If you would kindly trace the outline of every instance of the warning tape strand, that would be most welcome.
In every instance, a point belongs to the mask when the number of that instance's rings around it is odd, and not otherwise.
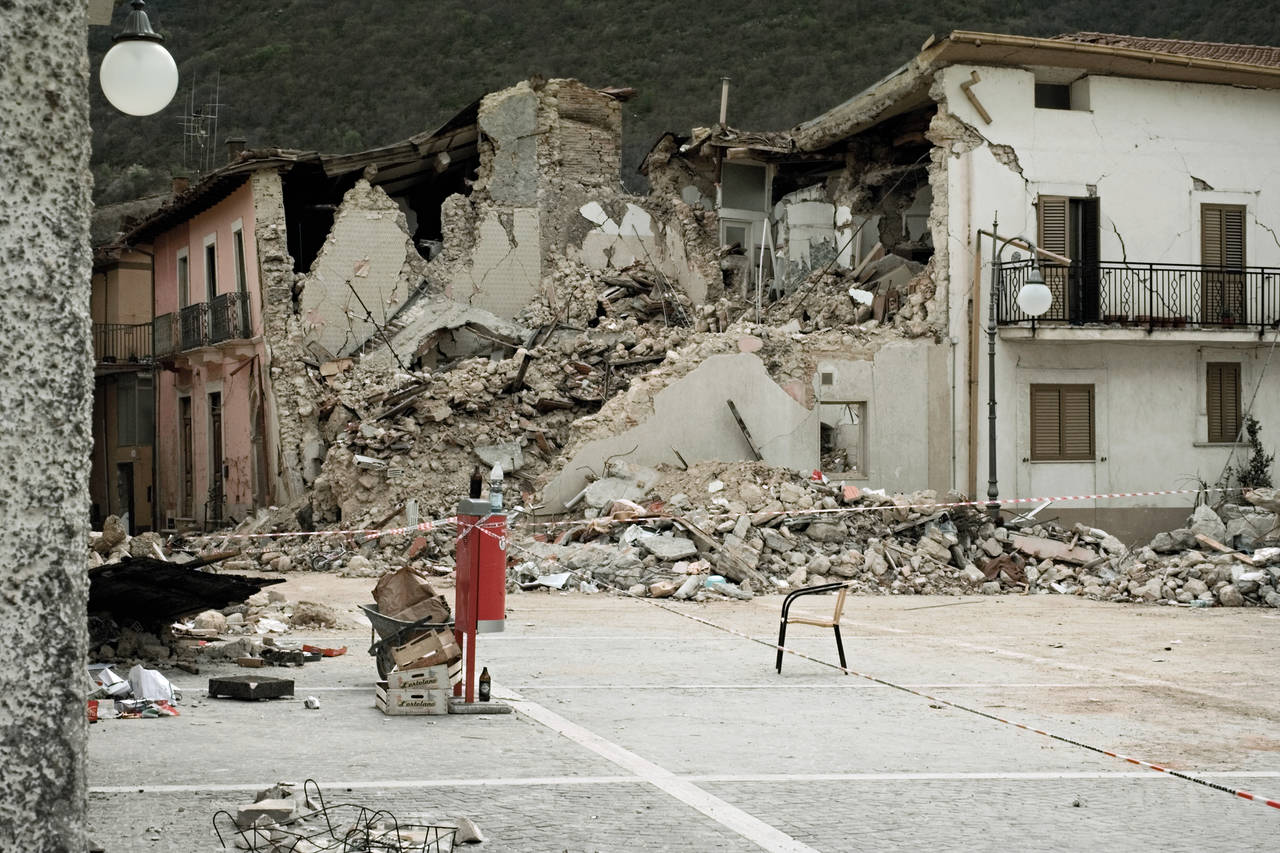
[[[996,499],[946,502],[936,501],[903,504],[891,503],[845,507],[751,512],[726,515],[725,520],[745,515],[762,520],[790,516],[839,515],[919,509],[943,510],[964,507],[985,508],[997,505],[1004,506],[1116,499],[1138,497],[1206,494],[1235,490],[1216,487],[1191,489],[1135,491],[1078,495]],[[320,537],[331,536],[360,537],[367,541],[383,537],[430,530],[456,523],[456,517],[450,516],[395,528],[362,528],[260,533],[216,533],[202,534],[186,537],[195,541],[220,541],[236,539],[279,539],[293,537]],[[629,524],[639,520],[690,520],[684,515],[654,514],[641,517],[605,517],[593,520],[610,524]],[[582,518],[547,522],[521,521],[520,529],[549,528],[584,524]]]

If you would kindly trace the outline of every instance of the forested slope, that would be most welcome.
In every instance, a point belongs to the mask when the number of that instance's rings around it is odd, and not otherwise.
[[[1187,0],[1161,2],[960,0],[701,0],[631,0],[275,0],[266,4],[219,0],[155,0],[148,4],[152,22],[179,63],[182,81],[177,99],[160,115],[139,119],[116,114],[93,85],[95,197],[101,202],[123,200],[163,187],[172,173],[194,173],[194,160],[184,156],[182,118],[194,80],[197,106],[212,100],[214,79],[221,81],[216,163],[226,136],[246,136],[250,145],[350,151],[394,141],[437,125],[481,95],[534,75],[575,77],[595,86],[635,86],[639,95],[625,105],[625,172],[630,174],[661,131],[711,123],[717,118],[720,76],[732,77],[730,124],[765,130],[786,127],[837,104],[911,57],[929,35],[961,28],[1035,35],[1087,30],[1258,44],[1280,44],[1280,3],[1206,2]],[[125,14],[118,7],[112,28],[94,27],[89,36],[94,70]]]

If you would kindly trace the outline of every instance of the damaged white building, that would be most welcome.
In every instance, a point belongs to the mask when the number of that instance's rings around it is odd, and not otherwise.
[[[996,487],[1001,498],[1183,489],[1222,482],[1226,466],[1242,467],[1245,417],[1262,423],[1264,441],[1280,434],[1280,374],[1267,371],[1280,317],[1279,185],[1271,168],[1271,128],[1280,122],[1280,49],[1082,33],[1049,39],[956,31],[928,44],[907,65],[825,114],[783,133],[746,133],[722,125],[660,140],[645,163],[655,192],[718,213],[718,241],[741,249],[722,261],[730,291],[759,304],[766,323],[797,319],[807,331],[861,322],[874,332],[852,352],[814,355],[811,374],[790,391],[798,402],[821,413],[822,452],[855,462],[844,475],[894,490],[951,487],[980,499],[989,495],[989,447],[996,448]],[[1187,495],[1070,503],[1054,513],[1133,537],[1168,528],[1186,511]],[[1026,240],[1046,249],[1039,266],[1054,297],[1048,311],[1035,321],[1018,308],[1016,295],[1031,265]],[[988,364],[995,363],[996,441],[988,442]],[[985,338],[991,309],[998,335],[991,363]]]

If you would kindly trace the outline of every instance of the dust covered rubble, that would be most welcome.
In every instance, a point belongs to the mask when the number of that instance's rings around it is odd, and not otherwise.
[[[758,463],[697,463],[685,471],[658,471],[614,462],[608,475],[583,494],[583,518],[551,525],[514,551],[509,577],[513,586],[625,591],[634,595],[701,600],[719,595],[738,598],[830,582],[847,582],[852,592],[864,594],[1071,594],[1095,599],[1200,606],[1280,606],[1280,547],[1263,547],[1276,542],[1275,513],[1245,506],[1197,507],[1185,528],[1157,536],[1151,545],[1132,549],[1101,529],[1015,517],[998,527],[980,506],[943,506],[967,501],[963,494],[926,491],[891,496],[831,485]],[[1208,547],[1195,537],[1198,533],[1216,541],[1238,537],[1253,553]]]

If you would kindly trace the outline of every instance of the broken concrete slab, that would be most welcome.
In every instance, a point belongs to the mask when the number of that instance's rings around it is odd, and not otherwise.
[[[801,470],[809,469],[817,454],[817,412],[798,404],[770,377],[762,361],[754,353],[711,356],[692,371],[655,393],[652,399],[652,415],[637,426],[611,437],[592,441],[579,448],[557,476],[542,489],[547,511],[557,511],[587,483],[586,469],[599,470],[607,457],[631,451],[628,460],[646,465],[666,464],[681,465],[704,460],[732,461],[749,458],[751,452],[727,405],[708,405],[708,401],[733,399],[753,435],[759,437],[759,452],[769,464]]]
[[[524,465],[524,451],[518,442],[507,442],[499,444],[473,447],[473,451],[485,464],[489,470],[495,465],[500,465],[504,473],[519,471]]]
[[[669,536],[657,535],[643,537],[638,540],[637,544],[646,551],[666,562],[672,562],[696,556],[698,552],[695,543],[689,539]]]

